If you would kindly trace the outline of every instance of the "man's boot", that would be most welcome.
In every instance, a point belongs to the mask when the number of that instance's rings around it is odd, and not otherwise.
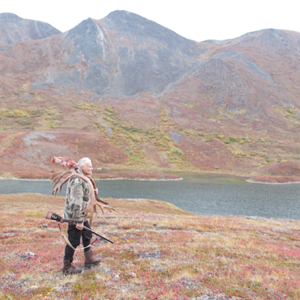
[[[90,267],[98,265],[101,261],[101,259],[99,258],[95,258],[93,255],[92,249],[88,251],[84,252],[85,257],[85,261],[84,266],[86,268],[92,268]]]
[[[64,260],[63,263],[63,269],[62,267],[63,274],[68,275],[77,274],[82,272],[82,269],[80,268],[78,268],[72,265],[72,264],[69,260],[67,261]]]

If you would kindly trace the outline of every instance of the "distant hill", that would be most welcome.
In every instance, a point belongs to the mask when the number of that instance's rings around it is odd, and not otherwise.
[[[300,65],[298,46],[300,42],[300,33],[274,29],[269,29],[248,33],[233,40],[196,42],[186,39],[154,22],[132,13],[124,11],[114,11],[102,20],[87,19],[68,32],[48,34],[47,38],[33,39],[0,47],[0,156],[2,173],[31,176],[37,160],[41,177],[49,172],[51,155],[66,156],[78,159],[82,156],[90,156],[97,166],[113,168],[191,170],[244,174],[258,174],[269,164],[281,166],[281,162],[288,161],[293,170],[298,170],[299,152],[300,101],[299,97]],[[3,23],[0,23],[0,31],[3,32]],[[2,35],[2,41],[9,36]]]
[[[20,42],[33,40],[42,39],[55,34],[62,33],[50,25],[46,23],[38,21],[29,20],[23,19],[14,14],[10,13],[0,13],[0,46],[18,43]]]

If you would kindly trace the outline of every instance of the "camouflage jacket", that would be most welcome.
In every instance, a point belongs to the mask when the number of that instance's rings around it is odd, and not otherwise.
[[[79,177],[73,176],[68,182],[66,190],[66,196],[63,219],[73,220],[79,223],[86,221],[88,221],[88,217],[84,217],[83,210],[87,207],[90,200],[90,188],[88,183]],[[83,175],[82,170],[79,168],[76,172]]]

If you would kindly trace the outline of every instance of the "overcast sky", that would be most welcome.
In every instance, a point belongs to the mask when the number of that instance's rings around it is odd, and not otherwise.
[[[201,41],[209,39],[223,40],[238,37],[249,32],[267,28],[284,29],[296,31],[300,32],[299,10],[298,9],[297,0],[250,0],[147,0],[53,0],[49,1],[37,0],[0,0],[0,13],[7,12],[13,13],[22,18],[36,20],[48,23],[59,30],[63,32],[71,29],[84,20],[90,17],[98,20],[103,18],[113,11],[118,10],[126,10],[137,14],[172,30],[186,38]]]

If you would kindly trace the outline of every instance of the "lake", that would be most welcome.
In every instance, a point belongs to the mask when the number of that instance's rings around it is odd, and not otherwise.
[[[300,220],[300,202],[299,198],[300,190],[300,184],[260,184],[247,182],[246,178],[233,176],[190,173],[173,173],[180,176],[184,179],[180,181],[148,181],[126,180],[95,180],[96,184],[99,190],[99,197],[106,198],[142,198],[166,201],[186,210],[199,215],[208,215],[212,214],[221,215],[233,215],[256,216],[275,218],[295,219]],[[29,181],[25,180],[0,179],[0,193],[4,194],[17,193],[36,193],[51,194],[51,186],[50,181],[46,180]],[[65,190],[63,190],[60,195],[65,195]]]

